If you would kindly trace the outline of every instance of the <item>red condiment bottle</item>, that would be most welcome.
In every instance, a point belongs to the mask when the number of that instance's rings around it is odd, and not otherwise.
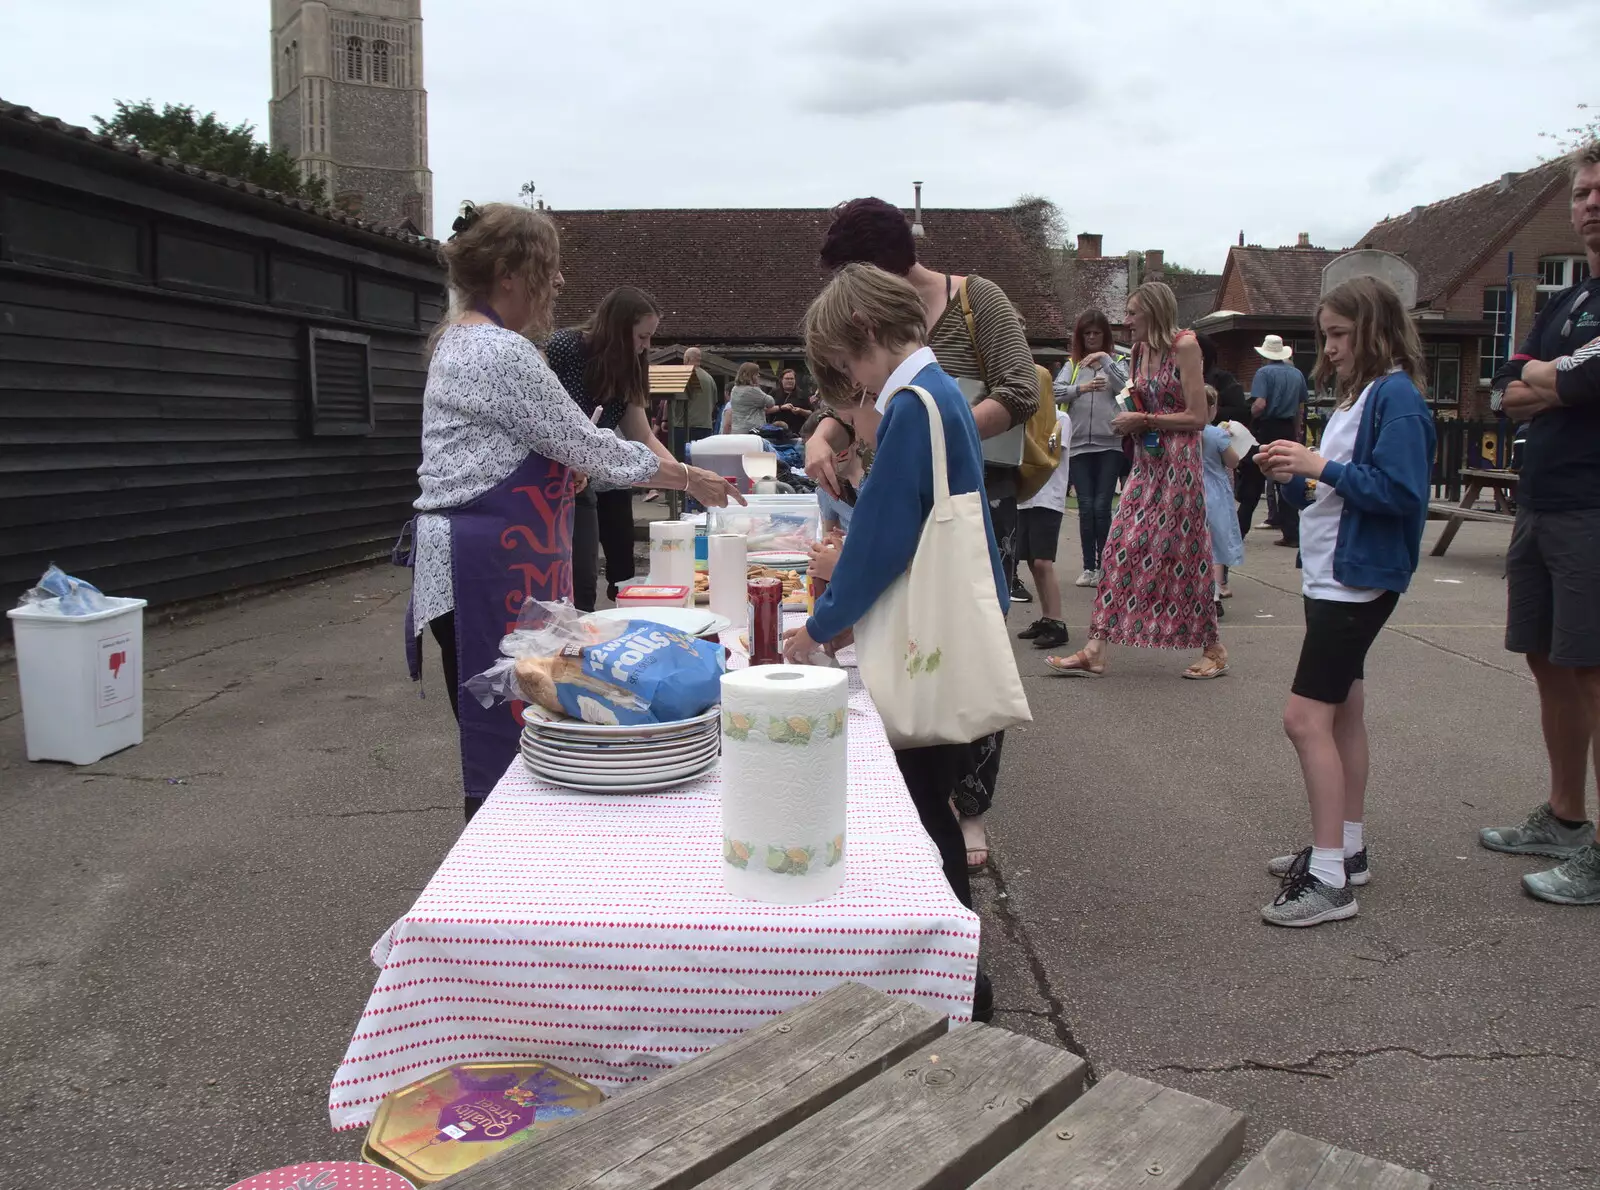
[[[749,607],[749,661],[751,665],[778,664],[782,662],[781,639],[781,614],[783,594],[782,582],[778,578],[760,577],[748,580]]]

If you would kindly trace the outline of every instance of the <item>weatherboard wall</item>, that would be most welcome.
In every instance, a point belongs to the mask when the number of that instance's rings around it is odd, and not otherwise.
[[[292,578],[385,555],[416,494],[425,336],[441,313],[440,273],[428,250],[336,227],[320,232],[309,217],[181,175],[171,184],[147,170],[50,144],[16,143],[0,135],[0,599],[8,607],[51,561],[111,592],[169,603]]]

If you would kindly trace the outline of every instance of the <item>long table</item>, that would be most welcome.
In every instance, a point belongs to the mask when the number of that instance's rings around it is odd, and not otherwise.
[[[516,759],[413,905],[372,947],[379,976],[330,1088],[329,1113],[335,1131],[365,1126],[386,1094],[456,1062],[521,1058],[547,1059],[611,1092],[663,1073],[849,980],[968,1023],[979,944],[979,918],[955,900],[903,783],[870,698],[851,668],[847,735],[849,764],[845,887],[833,897],[812,905],[778,906],[735,899],[722,886],[721,770],[691,784],[650,795],[582,795],[539,781]]]

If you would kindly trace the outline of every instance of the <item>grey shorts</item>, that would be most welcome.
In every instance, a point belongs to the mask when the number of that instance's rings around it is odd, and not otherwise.
[[[1511,652],[1548,656],[1553,664],[1571,668],[1600,667],[1600,508],[1557,512],[1538,512],[1524,507],[1518,511],[1506,560],[1508,592],[1506,647]]]

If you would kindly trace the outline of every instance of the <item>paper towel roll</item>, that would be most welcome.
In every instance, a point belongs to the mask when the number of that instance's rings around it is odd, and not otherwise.
[[[694,525],[684,521],[659,521],[650,523],[650,582],[654,585],[680,585],[692,588],[694,580]]]
[[[736,897],[773,903],[798,904],[823,900],[841,888],[845,876],[847,755],[846,738],[848,679],[843,670],[773,664],[730,673],[722,677],[722,796],[725,887]]]
[[[710,610],[715,614],[725,616],[738,628],[745,626],[748,618],[748,592],[746,538],[738,534],[714,534],[707,538],[708,567],[710,586]]]

